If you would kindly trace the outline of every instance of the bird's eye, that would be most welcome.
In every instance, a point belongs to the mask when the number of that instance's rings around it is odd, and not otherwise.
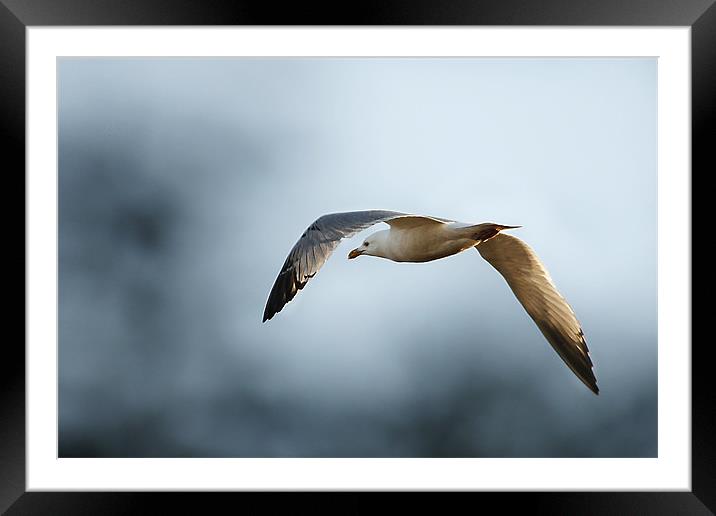
[[[367,247],[369,246],[369,242],[364,242],[364,246]]]

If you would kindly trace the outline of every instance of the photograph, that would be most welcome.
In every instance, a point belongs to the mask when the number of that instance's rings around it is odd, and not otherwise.
[[[58,458],[658,458],[657,175],[657,57],[57,57],[57,289]]]

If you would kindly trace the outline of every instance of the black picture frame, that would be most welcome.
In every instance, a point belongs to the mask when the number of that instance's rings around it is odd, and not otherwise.
[[[6,199],[25,198],[25,29],[29,26],[138,25],[432,25],[689,26],[692,32],[692,178],[716,170],[712,152],[716,107],[716,7],[713,0],[684,0],[677,2],[662,0],[545,0],[451,0],[366,0],[348,3],[297,2],[280,8],[268,1],[135,0],[0,0],[0,125],[4,150]],[[242,505],[234,508],[266,508],[267,494],[227,493],[78,493],[25,492],[25,349],[19,338],[6,340],[0,383],[0,511],[9,514],[103,514],[148,512],[150,504],[160,503],[167,513],[172,503],[185,510],[199,508],[205,513],[243,496]],[[536,513],[561,514],[711,514],[716,508],[716,463],[713,388],[708,382],[710,341],[694,341],[692,348],[692,492],[471,493],[460,496],[480,497],[470,503],[498,502],[503,510],[524,508]],[[365,498],[353,505],[358,494],[347,494],[328,506],[338,511],[357,511]],[[21,314],[8,313],[6,322],[24,320],[25,302],[10,306]],[[278,496],[279,502],[304,500],[304,495],[296,493]],[[25,260],[25,230],[23,226],[22,255]],[[5,218],[14,221],[19,209]]]

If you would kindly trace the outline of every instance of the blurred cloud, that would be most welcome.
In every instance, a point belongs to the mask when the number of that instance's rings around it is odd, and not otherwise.
[[[656,204],[656,61],[647,59],[64,59],[59,61],[59,363],[60,456],[385,457],[415,456],[566,457],[654,457],[657,453]],[[436,215],[465,221],[522,224],[519,234],[538,252],[582,322],[602,393],[594,397],[557,357],[496,272],[473,251],[427,264],[398,264],[370,257],[348,262],[344,256],[363,235],[342,244],[309,286],[272,321],[260,324],[265,299],[288,250],[311,221],[323,213],[375,208]]]

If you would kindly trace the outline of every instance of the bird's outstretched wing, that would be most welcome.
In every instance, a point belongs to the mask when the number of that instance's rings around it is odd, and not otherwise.
[[[370,210],[329,214],[321,216],[308,227],[290,251],[275,282],[268,298],[263,317],[264,322],[270,319],[292,300],[295,296],[320,269],[343,238],[351,237],[357,233],[377,223],[389,221],[396,218],[410,216],[403,213],[379,210]]]
[[[511,235],[501,233],[496,236],[475,246],[478,251],[505,279],[515,295],[557,353],[583,383],[595,393],[599,393],[588,348],[582,330],[573,310],[557,290],[551,279],[549,274],[535,253],[525,242]]]

